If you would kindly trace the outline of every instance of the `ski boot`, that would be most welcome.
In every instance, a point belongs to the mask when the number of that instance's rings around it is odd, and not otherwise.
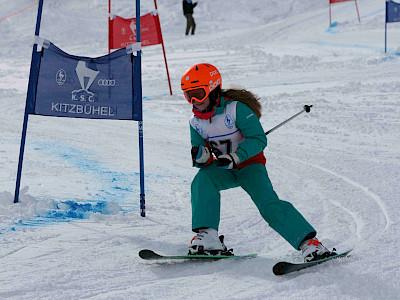
[[[189,247],[189,255],[233,255],[233,249],[228,250],[224,243],[224,236],[222,235],[218,237],[218,231],[212,228],[204,228],[199,230],[198,235],[194,236]]]
[[[332,252],[322,245],[322,244],[317,238],[313,238],[305,241],[300,245],[300,249],[301,249],[304,262],[309,262],[318,260],[326,258],[332,256],[336,255],[336,250],[334,247]]]

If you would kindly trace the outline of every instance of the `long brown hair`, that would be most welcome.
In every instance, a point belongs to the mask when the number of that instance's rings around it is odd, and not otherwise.
[[[244,89],[226,89],[228,90],[223,90],[221,94],[226,97],[243,103],[247,105],[256,115],[259,119],[261,116],[261,112],[262,108],[259,97],[255,95],[251,92]]]

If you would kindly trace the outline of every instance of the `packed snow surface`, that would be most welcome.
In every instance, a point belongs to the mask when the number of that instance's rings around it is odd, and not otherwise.
[[[361,23],[353,1],[333,5],[331,27],[327,1],[311,0],[199,1],[194,14],[197,25],[196,35],[184,37],[185,23],[180,0],[157,0],[173,92],[170,96],[161,45],[143,48],[142,67],[146,205],[146,218],[141,217],[139,211],[138,125],[132,121],[70,119],[35,116],[29,117],[19,204],[14,204],[13,199],[37,10],[37,5],[13,16],[4,18],[33,4],[37,0],[1,0],[0,47],[0,299],[399,299],[400,291],[400,141],[400,23],[388,23],[388,50],[384,53],[385,23],[385,1],[357,0]],[[238,261],[151,263],[141,260],[137,254],[140,249],[149,248],[163,254],[185,254],[192,235],[191,228],[190,184],[197,170],[191,166],[189,131],[191,108],[180,91],[180,78],[187,68],[200,61],[214,64],[221,71],[223,88],[240,85],[260,96],[263,107],[262,123],[266,131],[303,109],[303,105],[313,105],[311,112],[305,113],[268,135],[268,146],[265,150],[269,175],[279,196],[293,204],[318,231],[318,236],[325,246],[343,251],[354,248],[351,257],[282,277],[273,276],[272,265],[280,260],[301,261],[301,255],[266,224],[247,194],[240,189],[223,191],[220,233],[225,235],[226,244],[238,254],[258,253],[258,258]],[[40,35],[70,54],[85,56],[107,55],[108,1],[45,0]],[[134,0],[114,0],[112,4],[112,13],[128,18],[135,16]],[[146,0],[140,5],[143,14],[154,10],[154,1]]]

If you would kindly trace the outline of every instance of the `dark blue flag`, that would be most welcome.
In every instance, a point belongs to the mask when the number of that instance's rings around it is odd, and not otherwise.
[[[386,2],[386,23],[393,22],[400,22],[400,1],[398,0],[391,0]]]
[[[142,120],[142,106],[140,97],[135,97],[134,88],[134,57],[125,49],[121,49],[108,55],[96,58],[73,56],[64,52],[53,44],[49,43],[48,47],[44,47],[41,52],[37,53],[33,59],[32,66],[38,68],[37,79],[28,87],[28,105],[30,113],[41,115],[66,117],[100,119]]]

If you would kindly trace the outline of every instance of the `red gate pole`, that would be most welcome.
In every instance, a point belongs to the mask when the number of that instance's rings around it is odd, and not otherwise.
[[[166,56],[164,44],[162,35],[161,26],[160,24],[159,17],[157,9],[157,5],[156,0],[154,0],[155,8],[157,12],[157,30],[159,35],[161,39],[162,48],[163,52],[166,69],[167,76],[169,85],[170,95],[172,95],[172,91],[170,78],[168,68]]]
[[[108,22],[108,53],[110,54],[111,51],[110,46],[110,42],[111,26],[111,0],[107,1],[109,2],[109,8],[108,13],[109,11]]]
[[[360,19],[359,10],[358,9],[357,0],[355,0],[355,3],[358,17],[359,22],[361,22]]]

